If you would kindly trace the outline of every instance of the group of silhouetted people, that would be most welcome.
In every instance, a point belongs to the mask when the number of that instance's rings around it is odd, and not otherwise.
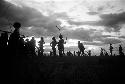
[[[46,43],[45,42],[43,37],[41,37],[39,42],[38,43],[39,47],[36,47],[36,42],[35,38],[33,36],[30,41],[28,38],[25,40],[24,41],[25,36],[24,35],[20,35],[19,31],[21,26],[22,25],[18,22],[15,22],[13,25],[13,26],[15,29],[10,35],[10,37],[7,32],[5,32],[1,33],[0,40],[0,52],[1,50],[4,54],[6,52],[13,55],[17,55],[21,54],[19,55],[28,54],[35,55],[36,48],[37,48],[38,52],[38,56],[43,56],[44,54],[43,55],[44,51],[44,46],[42,46]],[[59,55],[59,56],[63,56],[65,54],[64,51],[64,44],[66,44],[66,43],[63,38],[63,36],[61,33],[59,36],[59,41],[57,41],[55,37],[52,37],[52,42],[50,44],[51,48],[52,46],[52,50],[51,54],[52,56],[56,56],[57,55],[56,52],[56,46],[58,47]],[[85,48],[83,44],[83,42],[82,44],[79,40],[78,42],[78,47],[79,51],[77,52],[76,52],[78,56],[83,56],[87,55],[85,53]],[[108,54],[106,50],[102,48],[101,49],[100,56],[108,56]],[[119,55],[124,55],[122,46],[120,44],[119,49]],[[109,47],[110,55],[111,56],[112,56],[113,48],[112,44],[111,43]],[[90,49],[87,53],[88,56],[91,56],[91,51]],[[68,54],[66,55],[69,55],[73,56],[73,55],[70,51],[66,53]],[[75,53],[74,54],[75,56]]]
[[[113,45],[111,44],[109,44],[109,55],[108,52],[103,48],[101,48],[100,52],[100,56],[115,56],[115,54],[113,54]],[[118,52],[119,56],[124,56],[123,49],[121,45],[119,45]]]

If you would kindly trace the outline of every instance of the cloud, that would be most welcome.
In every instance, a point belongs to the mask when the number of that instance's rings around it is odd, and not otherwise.
[[[89,30],[85,30],[82,28],[78,28],[80,29],[74,30],[64,31],[62,34],[66,36],[71,39],[75,39],[83,41],[92,41],[93,40],[93,36],[92,38],[91,35],[95,30],[93,29]]]
[[[100,14],[100,16],[101,20],[97,21],[89,21],[79,22],[68,20],[70,21],[68,21],[70,25],[75,25],[79,26],[80,25],[84,25],[97,26],[103,26],[109,28],[114,28],[115,31],[118,31],[122,28],[119,26],[125,23],[125,12],[121,12],[123,13],[115,14]]]
[[[120,36],[119,38],[125,39],[125,36]]]
[[[87,12],[88,15],[97,15],[98,13],[99,12],[94,12],[90,11],[92,12]]]
[[[120,39],[112,38],[105,38],[100,41],[104,42],[104,44],[110,44],[110,43],[114,44],[121,43]]]
[[[36,33],[36,35],[39,34],[37,35],[42,34],[38,31],[43,31],[47,30],[48,34],[49,32],[53,32],[55,33],[59,30],[56,29],[56,25],[59,25],[60,23],[61,22],[56,20],[57,18],[50,16],[45,16],[40,12],[33,8],[29,7],[25,5],[23,5],[20,7],[17,6],[8,2],[1,0],[0,3],[0,11],[1,9],[0,16],[0,26],[6,26],[10,25],[8,23],[8,19],[10,23],[12,23],[16,21],[20,22],[22,24],[22,28],[25,28],[32,27],[37,29],[34,29],[34,33]],[[0,29],[4,29],[2,28],[0,28]],[[33,30],[32,31],[33,33]]]
[[[87,45],[91,45],[100,46],[104,45],[104,43],[100,41],[101,42],[95,42],[97,41],[93,42],[95,41],[92,42],[86,41],[82,44]]]

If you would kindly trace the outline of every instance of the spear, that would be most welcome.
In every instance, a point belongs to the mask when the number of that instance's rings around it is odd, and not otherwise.
[[[61,35],[60,29],[57,25],[56,26],[60,33]],[[67,41],[67,36],[66,39]]]

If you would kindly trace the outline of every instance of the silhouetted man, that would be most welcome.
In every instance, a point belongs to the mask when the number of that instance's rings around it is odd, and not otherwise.
[[[113,48],[111,43],[110,45],[110,49],[109,49],[110,51],[111,57],[112,55]]]
[[[15,22],[13,25],[14,29],[15,28],[14,32],[10,35],[8,43],[9,52],[13,54],[18,54],[19,52],[19,48],[18,50],[19,46],[18,48],[19,44],[20,35],[19,30],[21,26],[22,25],[18,22]]]
[[[35,54],[36,41],[34,37],[32,37],[32,39],[30,41],[30,45],[31,53],[34,54]]]
[[[80,54],[82,53],[82,55],[84,55],[84,51],[85,49],[82,43],[81,44],[79,40],[78,43],[78,47],[80,51],[79,55]]]
[[[61,39],[59,40],[58,45],[59,54],[61,57],[64,53],[64,45],[66,42],[65,43],[63,37],[60,33],[59,38]]]
[[[42,36],[40,40],[38,43],[39,43],[39,47],[38,54],[39,55],[43,56],[44,49],[43,48],[43,44],[45,44],[44,39]]]
[[[52,43],[51,41],[50,45],[52,48],[53,52],[53,56],[56,56],[56,45],[58,44],[54,36],[52,39]]]
[[[123,49],[121,45],[119,45],[119,54],[120,56],[124,56]]]

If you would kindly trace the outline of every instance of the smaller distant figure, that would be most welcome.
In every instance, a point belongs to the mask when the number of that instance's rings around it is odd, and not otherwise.
[[[77,56],[80,56],[80,51],[75,52],[77,53]]]
[[[59,56],[63,56],[64,52],[64,44],[66,44],[66,41],[65,43],[63,37],[60,33],[59,37],[60,39],[58,43]]]
[[[105,49],[101,48],[100,56],[104,56],[104,50]]]
[[[24,47],[25,44],[24,37],[20,37],[18,45],[19,51],[20,54],[24,54],[25,50],[25,45]]]
[[[111,57],[112,55],[113,47],[111,43],[110,45],[110,49],[109,47],[110,53]]]
[[[78,43],[78,47],[80,51],[79,55],[80,53],[81,55],[81,52],[83,57],[84,53],[85,48],[82,43],[81,44],[79,40]]]
[[[120,56],[124,56],[123,49],[121,45],[119,45],[119,54]]]
[[[34,37],[32,37],[32,39],[30,41],[30,49],[32,54],[36,54],[35,53],[36,41]]]
[[[73,56],[73,55],[70,50],[69,52],[68,50],[67,55],[68,56]]]
[[[104,49],[104,56],[109,56],[107,51]]]
[[[91,56],[91,50],[88,51],[88,56]]]
[[[55,37],[53,37],[52,39],[52,43],[51,41],[50,45],[52,48],[53,52],[53,56],[56,56],[56,45],[58,44]]]
[[[45,44],[44,39],[42,36],[40,40],[38,43],[39,43],[38,56],[40,55],[43,56],[44,49],[42,48],[44,47],[43,44]]]
[[[73,55],[74,56],[76,56],[76,52],[74,50]]]
[[[25,40],[25,44],[26,52],[28,55],[30,52],[30,42],[28,38]]]

